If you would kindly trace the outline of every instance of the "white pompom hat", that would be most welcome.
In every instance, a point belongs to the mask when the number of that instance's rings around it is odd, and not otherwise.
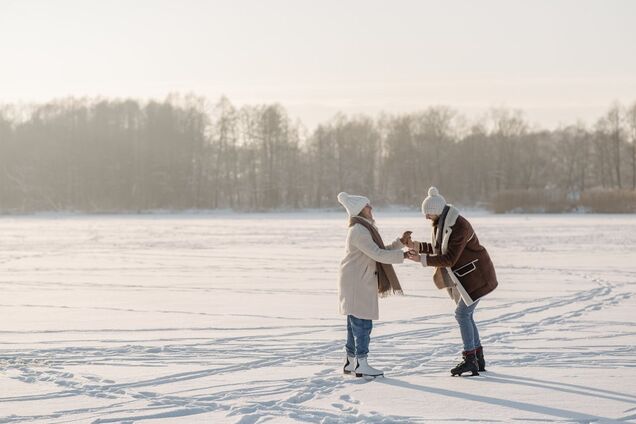
[[[337,197],[339,202],[344,206],[348,213],[350,217],[357,216],[367,204],[371,204],[368,198],[363,196],[351,195],[345,192],[340,192]]]
[[[446,204],[445,198],[440,195],[437,188],[432,186],[428,191],[428,197],[426,197],[422,203],[422,213],[425,215],[429,214],[434,215],[441,215]]]

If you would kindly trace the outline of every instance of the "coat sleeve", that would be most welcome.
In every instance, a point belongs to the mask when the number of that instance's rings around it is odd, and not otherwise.
[[[414,245],[414,250],[421,254],[426,254],[433,253],[432,245],[429,243],[417,241],[413,241]]]
[[[391,244],[385,246],[385,249],[393,250],[396,249],[402,249],[404,246],[400,240],[400,238],[396,238]]]
[[[389,250],[380,248],[373,240],[369,231],[365,228],[358,224],[353,226],[350,240],[352,244],[365,254],[377,262],[388,264],[394,264],[403,263],[404,257],[402,250],[398,249]]]
[[[471,236],[471,232],[462,225],[457,225],[457,228],[453,228],[448,244],[448,246],[446,254],[440,255],[426,255],[426,263],[428,266],[439,267],[451,267],[455,265],[463,252]]]

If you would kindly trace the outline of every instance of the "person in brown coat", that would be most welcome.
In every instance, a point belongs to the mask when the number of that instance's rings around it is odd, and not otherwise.
[[[407,245],[418,253],[409,255],[409,259],[419,262],[424,266],[436,267],[433,280],[439,289],[446,288],[450,296],[456,303],[455,317],[459,325],[463,344],[463,361],[450,371],[453,376],[470,371],[472,375],[478,375],[478,371],[485,371],[485,362],[479,334],[473,315],[475,309],[481,298],[494,290],[498,284],[494,267],[487,251],[480,243],[470,223],[460,214],[458,209],[448,204],[435,187],[431,187],[428,192],[428,197],[422,202],[422,212],[426,218],[432,221],[432,243],[412,241],[409,240]]]

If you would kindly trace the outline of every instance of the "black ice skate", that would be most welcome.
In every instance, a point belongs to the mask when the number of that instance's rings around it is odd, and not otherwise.
[[[483,351],[483,347],[479,346],[476,350],[476,355],[478,366],[478,372],[482,372],[486,371],[485,366],[485,361]]]
[[[479,376],[478,369],[479,369],[476,356],[475,351],[470,351],[468,352],[463,352],[463,361],[456,365],[451,371],[452,376],[461,375],[466,372],[471,372],[471,376]]]

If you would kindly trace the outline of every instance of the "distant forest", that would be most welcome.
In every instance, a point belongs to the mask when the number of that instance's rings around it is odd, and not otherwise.
[[[486,207],[499,212],[514,210],[559,212],[580,208],[596,211],[635,211],[636,173],[636,105],[612,104],[596,122],[575,124],[550,131],[530,126],[520,110],[494,109],[477,121],[470,121],[452,108],[439,106],[412,113],[372,117],[337,115],[310,132],[300,122],[291,120],[283,106],[275,104],[234,107],[226,97],[213,104],[202,97],[171,95],[164,102],[113,99],[69,98],[36,105],[5,105],[0,108],[0,213],[20,213],[38,211],[129,212],[153,210],[226,209],[257,211],[279,209],[338,207],[336,196],[339,191],[366,195],[376,204],[420,205],[430,185],[436,185],[450,203]]]

